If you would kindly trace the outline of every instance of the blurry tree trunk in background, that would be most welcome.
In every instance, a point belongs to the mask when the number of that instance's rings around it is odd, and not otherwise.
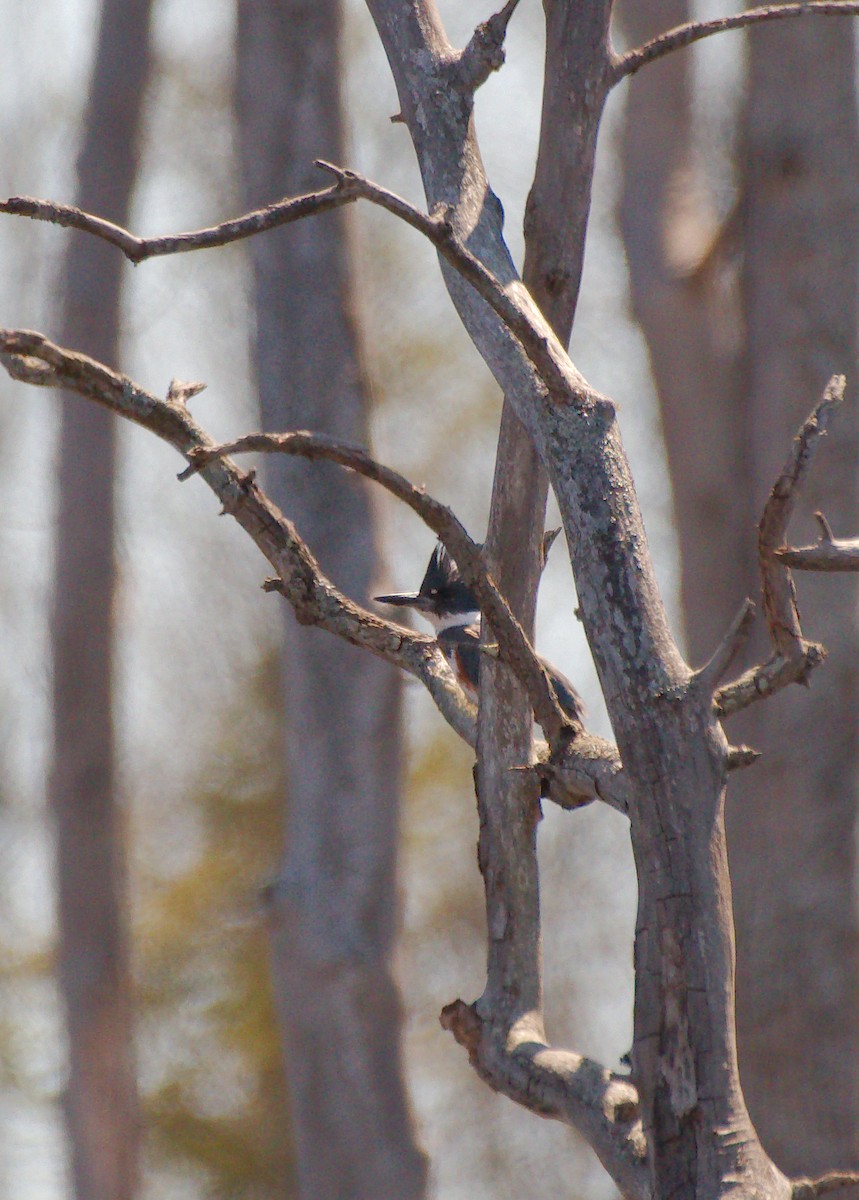
[[[739,169],[739,206],[707,247],[706,214],[697,208],[691,160],[691,54],[674,54],[632,80],[627,116],[622,222],[631,272],[635,310],[647,337],[665,418],[682,563],[682,597],[693,663],[711,654],[744,595],[757,596],[755,525],[769,481],[777,477],[787,442],[832,371],[846,370],[852,400],[839,414],[836,434],[811,480],[803,514],[822,509],[838,535],[856,527],[859,420],[856,398],[859,247],[859,142],[857,136],[853,26],[785,21],[748,34],[749,83]],[[765,753],[761,763],[731,780],[728,814],[738,956],[738,1036],[744,1091],[763,1144],[785,1172],[813,1174],[859,1161],[859,1056],[855,827],[859,760],[855,714],[859,705],[857,583],[809,576],[800,585],[818,617],[809,635],[826,643],[830,658],[809,692],[792,689],[731,724],[732,739],[748,741]],[[681,0],[636,0],[624,6],[624,23],[636,41],[689,18]],[[815,540],[809,519],[798,515],[797,542]],[[814,756],[800,749],[809,728],[817,730]]]
[[[53,619],[55,737],[50,792],[57,825],[59,975],[67,1015],[70,1063],[66,1108],[75,1195],[81,1200],[128,1200],[136,1190],[139,1141],[125,901],[123,819],[116,803],[112,689],[111,685],[114,583],[114,419],[79,397],[64,396],[59,467],[56,574]],[[78,166],[77,204],[125,225],[136,172],[138,129],[147,74],[150,0],[104,0]],[[63,268],[61,340],[107,363],[117,362],[122,261],[112,248],[72,235]]]
[[[669,55],[632,78],[627,106],[621,224],[630,268],[633,308],[645,334],[662,407],[682,568],[681,593],[690,660],[699,663],[711,654],[746,594],[756,595],[756,547],[753,531],[759,513],[748,494],[748,462],[742,402],[740,314],[736,310],[729,275],[720,262],[690,273],[714,228],[695,181],[693,162],[692,51],[686,50]],[[619,13],[632,43],[690,19],[688,0],[626,0]]]
[[[287,843],[273,906],[273,978],[284,1031],[301,1194],[314,1200],[404,1200],[424,1194],[425,1165],[411,1129],[400,1059],[401,1004],[391,973],[391,953],[397,923],[396,856],[401,768],[399,682],[392,668],[318,630],[299,627],[285,605],[286,639],[284,664],[288,786]],[[253,240],[250,247],[255,276],[257,327],[255,357],[265,429],[309,428],[364,445],[368,443],[368,399],[354,319],[346,215],[340,211]],[[313,159],[345,160],[338,80],[341,18],[339,0],[242,0],[239,6],[238,105],[247,200],[252,206],[320,185]],[[371,593],[379,562],[374,515],[365,481],[336,467],[283,460],[271,464],[268,492],[295,523],[339,588],[363,602]]]

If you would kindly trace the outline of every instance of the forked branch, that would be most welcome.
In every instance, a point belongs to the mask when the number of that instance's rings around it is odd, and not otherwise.
[[[815,516],[821,528],[821,536],[816,544],[800,547],[783,547],[775,551],[776,557],[785,565],[793,569],[823,572],[850,572],[859,570],[859,538],[849,539],[835,539],[828,521],[820,511]]]
[[[581,1130],[628,1200],[648,1200],[651,1194],[647,1160],[647,1144],[640,1117],[637,1090],[628,1078],[611,1073],[598,1063],[570,1051],[555,1049],[546,1044],[543,1029],[535,1025],[532,1013],[515,1023],[502,1038],[493,1037],[488,1021],[481,1016],[478,1006],[457,1000],[444,1007],[439,1021],[467,1051],[472,1065],[488,1085],[539,1115],[559,1120]]]
[[[500,69],[505,60],[504,43],[508,24],[520,0],[509,0],[502,9],[477,26],[471,39],[458,58],[455,65],[461,87],[472,93],[486,81],[492,73]]]
[[[797,433],[791,451],[766,503],[758,528],[758,546],[762,585],[763,607],[774,652],[773,658],[749,671],[716,693],[716,705],[720,715],[726,716],[793,683],[806,681],[810,672],[825,659],[825,648],[805,640],[802,633],[792,577],[783,555],[787,528],[799,494],[817,449],[826,432],[830,415],[842,401],[846,382],[844,376],[834,375],[828,383],[822,398]]]
[[[184,402],[203,386],[174,382],[166,399],[159,398],[87,356],[61,348],[39,333],[23,330],[0,330],[0,359],[11,377],[31,384],[72,390],[155,433],[189,459],[219,498],[223,506],[249,534],[279,575],[267,589],[280,591],[292,604],[299,621],[319,626],[383,658],[419,679],[427,688],[445,720],[472,747],[476,734],[474,709],[461,692],[434,640],[414,633],[367,611],[336,591],[293,526],[265,496],[251,473],[242,472],[224,456],[229,447],[218,447],[193,420]],[[571,809],[596,798],[625,813],[627,806],[627,787],[615,746],[581,732],[569,745],[563,740],[550,767],[548,745],[539,750],[552,801]],[[402,478],[372,460],[364,451],[308,434],[292,434],[293,452],[334,459],[382,483],[383,478],[424,517],[437,534],[450,537],[451,553],[474,571],[468,580],[487,597],[494,587],[453,514]],[[502,607],[494,612],[514,659],[521,652],[526,674],[528,656],[536,658],[526,639],[520,644],[514,626],[507,627]]]
[[[514,335],[550,393],[561,402],[571,400],[571,378],[563,366],[567,356],[547,325],[536,320],[537,308],[524,302],[526,292],[518,280],[507,289],[458,238],[445,207],[427,215],[399,196],[356,173],[318,159],[317,166],[335,176],[336,181],[329,189],[283,200],[230,221],[191,232],[142,239],[110,221],[57,202],[16,196],[0,202],[0,213],[24,216],[78,229],[115,245],[135,264],[152,257],[223,246],[360,199],[368,200],[396,216],[426,237],[450,265],[475,289]],[[592,404],[600,400],[584,386],[574,394],[577,403]]]
[[[512,613],[483,562],[480,550],[451,510],[393,470],[377,462],[363,449],[304,431],[279,434],[252,434],[222,445],[196,449],[189,454],[191,464],[179,477],[185,479],[218,457],[251,451],[287,454],[335,462],[381,485],[416,512],[442,541],[454,559],[466,582],[474,592],[499,644],[502,659],[510,666],[528,692],[536,717],[552,743],[570,726],[549,679],[521,626]]]
[[[790,569],[778,559],[776,552],[785,542],[788,526],[799,494],[820,441],[826,434],[827,424],[832,411],[842,403],[846,381],[844,376],[836,375],[831,378],[819,403],[798,432],[791,451],[779,477],[773,487],[763,512],[758,531],[759,560],[761,569],[763,606],[774,649],[785,658],[802,657],[805,649]]]
[[[473,706],[466,700],[434,640],[411,632],[368,611],[340,593],[328,579],[290,521],[283,516],[257,485],[252,473],[243,472],[227,459],[217,457],[199,470],[228,513],[246,530],[278,575],[278,588],[292,605],[298,621],[319,626],[411,673],[424,683],[446,721],[472,746],[476,735]],[[150,430],[184,455],[214,446],[211,438],[195,423],[183,401],[161,399],[87,356],[61,348],[37,332],[22,330],[0,330],[0,360],[12,377],[33,384],[71,390]]]

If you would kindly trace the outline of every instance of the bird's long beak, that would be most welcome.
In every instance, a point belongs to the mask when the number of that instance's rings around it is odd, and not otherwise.
[[[381,595],[373,598],[378,602],[400,607],[413,607],[419,611],[427,609],[430,605],[429,599],[417,593],[400,593],[396,594]]]

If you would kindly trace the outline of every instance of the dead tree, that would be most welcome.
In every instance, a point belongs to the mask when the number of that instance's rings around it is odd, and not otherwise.
[[[723,681],[749,632],[753,605],[737,597],[738,613],[704,668],[692,671],[676,647],[658,591],[612,401],[589,387],[518,275],[503,242],[501,209],[483,171],[472,120],[474,91],[503,60],[503,38],[517,0],[480,26],[462,52],[450,46],[431,0],[368,0],[398,86],[402,120],[412,136],[425,183],[429,216],[355,173],[325,163],[331,186],[198,232],[144,240],[89,214],[48,202],[13,197],[1,210],[76,226],[112,242],[133,261],[224,243],[361,199],[380,205],[432,240],[457,311],[536,453],[560,506],[585,627],[618,744],[613,746],[568,721],[492,570],[501,536],[485,557],[449,510],[359,449],[314,433],[259,434],[216,446],[192,418],[179,384],[162,400],[82,354],[56,346],[40,334],[12,329],[0,332],[0,356],[12,376],[30,383],[71,388],[165,438],[190,462],[181,477],[200,474],[275,569],[268,587],[286,597],[299,621],[328,630],[420,678],[453,728],[478,748],[479,858],[487,895],[488,969],[485,993],[472,1005],[457,999],[441,1015],[488,1084],[535,1112],[576,1126],[629,1197],[808,1196],[859,1181],[853,1174],[790,1181],[767,1156],[748,1117],[739,1080],[734,1023],[734,941],[723,813],[727,774],[753,760],[754,752],[728,744],[722,720],[809,674],[825,654],[802,634],[784,553],[787,525],[813,453],[844,390],[844,378],[834,377],[797,438],[760,518],[758,551],[771,649],[766,659],[727,684]],[[479,722],[432,641],[383,620],[336,591],[291,523],[228,456],[246,450],[270,451],[332,461],[380,483],[416,511],[445,543],[479,600],[488,635],[498,645],[498,673],[511,673],[521,686],[500,705],[483,687]],[[534,841],[541,792],[568,809],[598,799],[628,814],[639,883],[634,1043],[630,1078],[547,1043],[542,1016],[539,897]],[[621,56],[611,50],[609,0],[591,0],[576,7],[547,0],[548,40],[543,171],[528,212],[532,227],[543,230],[555,269],[542,276],[548,294],[575,296],[580,242],[589,203],[593,147],[605,99],[614,85],[667,53],[724,28],[807,15],[858,15],[859,3],[790,4],[670,31]],[[802,551],[793,565],[855,562],[855,548],[834,543],[827,532],[824,547]],[[534,712],[546,740],[511,763],[507,750]],[[571,144],[552,152],[552,122],[564,123]]]

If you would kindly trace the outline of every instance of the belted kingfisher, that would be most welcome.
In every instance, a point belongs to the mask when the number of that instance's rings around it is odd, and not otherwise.
[[[438,644],[465,693],[476,703],[477,697],[480,656],[480,611],[474,594],[460,576],[457,566],[442,544],[438,543],[434,550],[419,590],[415,593],[390,594],[374,597],[379,602],[396,606],[414,608],[433,626]],[[560,706],[571,720],[581,723],[584,715],[583,702],[571,683],[545,659],[539,658],[554,687]]]

